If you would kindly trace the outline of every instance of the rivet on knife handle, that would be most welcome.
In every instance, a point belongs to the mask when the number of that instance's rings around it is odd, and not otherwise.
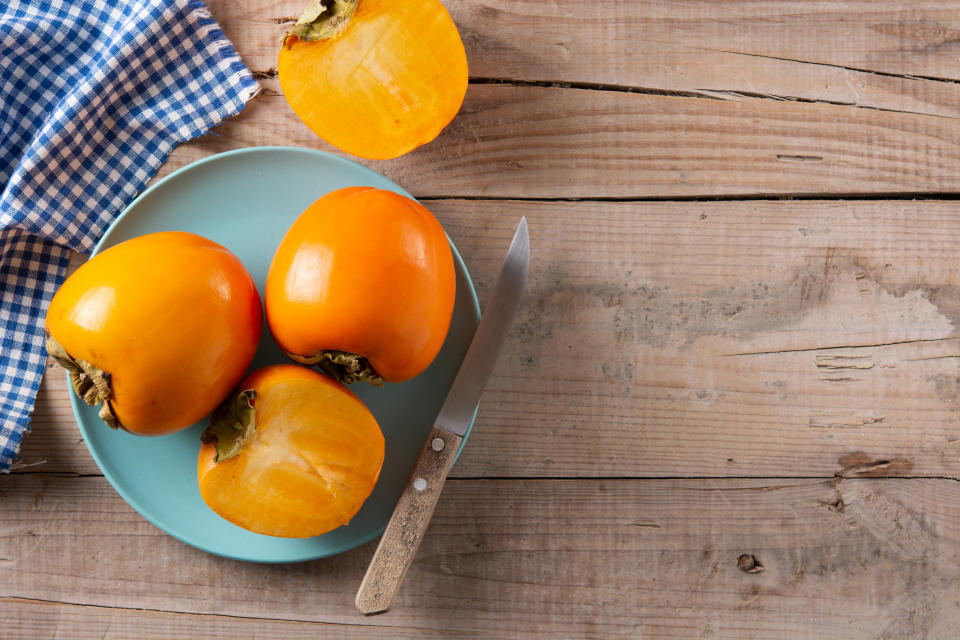
[[[357,609],[367,615],[383,612],[389,608],[419,547],[462,439],[457,435],[434,426],[431,431],[422,450],[358,591],[355,602]]]

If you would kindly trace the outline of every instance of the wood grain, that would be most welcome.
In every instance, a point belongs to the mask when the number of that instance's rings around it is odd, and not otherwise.
[[[481,403],[477,422],[452,477],[529,476],[832,476],[839,473],[960,477],[960,332],[960,220],[957,202],[544,203],[443,200],[428,202],[461,250],[484,303],[518,219],[525,214],[531,229],[532,261],[527,291],[515,325]],[[74,427],[61,374],[46,376],[22,458],[27,471],[97,473]]]
[[[471,85],[461,112],[436,140],[395,161],[363,161],[419,197],[620,198],[776,194],[826,194],[960,191],[960,120],[834,105],[775,101],[741,96],[730,100],[525,86]],[[157,175],[163,175],[213,153],[255,145],[282,144],[336,151],[317,138],[292,112],[282,96],[264,96],[251,102],[240,115],[217,128],[213,133],[178,148]]]
[[[433,425],[402,493],[361,582],[355,600],[356,608],[365,615],[380,613],[389,609],[420,546],[462,440],[460,436]]]
[[[634,88],[652,91],[682,91],[730,97],[747,94],[779,99],[819,100],[865,107],[955,117],[960,115],[960,77],[956,61],[960,23],[954,2],[923,0],[912,2],[821,2],[734,0],[689,2],[598,0],[585,9],[569,2],[452,0],[445,3],[459,28],[467,50],[472,77]],[[270,91],[280,90],[274,79],[279,37],[302,8],[302,0],[248,0],[239,8],[232,2],[213,0],[209,5],[227,33]]]
[[[950,2],[878,2],[865,9],[863,2],[758,2],[751,0],[688,3],[600,1],[586,12],[565,3],[460,1],[447,4],[463,35],[474,78],[552,84],[557,87],[472,85],[460,115],[436,141],[399,160],[365,163],[398,181],[417,196],[578,197],[654,197],[773,194],[823,194],[957,191],[960,180],[957,161],[960,90],[955,60],[960,21]],[[274,75],[278,39],[301,9],[298,0],[249,0],[240,7],[220,1],[212,3],[213,12],[260,78],[267,93],[210,137],[179,148],[163,171],[168,172],[214,152],[256,144],[289,144],[332,150],[303,126],[284,102]]]
[[[37,640],[43,638],[63,638],[71,640],[129,640],[134,637],[140,640],[233,640],[240,638],[255,638],[259,640],[374,639],[395,640],[417,640],[421,638],[436,638],[442,640],[450,638],[446,632],[420,628],[374,627],[367,625],[333,624],[205,614],[192,614],[124,608],[80,605],[15,598],[0,598],[0,616],[5,624],[4,640]],[[458,632],[457,637],[472,638],[486,638],[480,633]]]
[[[860,638],[952,637],[958,610],[955,594],[960,548],[960,487],[952,480],[841,479],[833,481],[793,480],[450,480],[426,538],[392,611],[364,620],[352,607],[353,594],[373,546],[325,560],[291,565],[247,564],[211,556],[182,545],[134,514],[101,478],[42,478],[13,476],[0,485],[5,512],[0,525],[0,595],[108,607],[351,624],[446,631],[447,637],[476,632],[491,638],[542,636],[572,638],[765,638],[829,637]]]
[[[946,638],[956,637],[960,504],[960,268],[960,201],[556,202],[560,199],[621,199],[938,194],[951,199],[959,192],[960,14],[952,0],[814,2],[749,0],[569,3],[534,0],[447,0],[467,46],[472,82],[461,114],[436,141],[397,161],[365,163],[427,200],[462,251],[484,301],[518,217],[530,220],[534,259],[524,308],[480,407],[478,420],[392,612],[365,620],[353,610],[353,594],[374,549],[372,544],[328,560],[276,567],[246,564],[206,555],[163,534],[130,509],[99,474],[74,425],[61,372],[46,375],[18,474],[0,479],[0,618],[5,638],[385,637]],[[210,0],[211,10],[265,89],[244,112],[203,138],[177,149],[158,177],[212,153],[254,145],[286,144],[330,150],[297,120],[280,94],[274,70],[278,36],[302,8],[303,0]]]

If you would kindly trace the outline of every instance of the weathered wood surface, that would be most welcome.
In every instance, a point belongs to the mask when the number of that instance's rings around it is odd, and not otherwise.
[[[575,84],[584,88],[472,85],[460,115],[435,142],[393,162],[364,162],[400,182],[417,196],[576,197],[653,197],[722,195],[950,192],[960,186],[960,76],[956,62],[960,18],[952,2],[670,2],[599,2],[584,6],[533,0],[506,3],[471,0],[448,4],[464,35],[472,75],[478,80]],[[302,3],[252,0],[239,9],[229,2],[212,6],[250,66],[258,70],[267,93],[213,135],[177,150],[163,171],[167,172],[214,152],[256,144],[289,144],[332,150],[298,121],[283,99],[274,75],[277,40]]]
[[[955,2],[923,0],[912,2],[826,2],[733,0],[688,2],[599,0],[586,7],[568,2],[456,0],[445,3],[464,38],[472,78],[477,81],[488,79],[564,83],[648,91],[688,92],[725,97],[750,94],[778,99],[801,99],[944,116],[960,116],[960,73],[956,58],[960,45],[960,19]],[[277,45],[281,35],[302,9],[302,0],[248,0],[240,5],[226,0],[209,2],[224,30],[271,91],[278,91],[275,78]]]
[[[372,627],[397,627],[408,636],[412,629],[494,638],[540,637],[641,638],[952,638],[960,608],[955,597],[960,553],[960,487],[952,480],[843,479],[839,480],[452,480],[442,496],[429,531],[392,611],[360,621]],[[290,565],[257,565],[218,558],[182,545],[140,518],[99,478],[15,477],[0,485],[6,511],[0,525],[0,555],[3,559],[3,596],[70,604],[43,615],[46,620],[104,630],[105,623],[140,626],[138,637],[159,637],[171,630],[224,626],[247,638],[259,627],[253,617],[269,618],[263,636],[277,637],[283,620],[359,624],[352,599],[374,544],[329,559]],[[0,615],[40,609],[37,603],[0,598]],[[189,612],[172,623],[165,611]],[[109,608],[104,612],[83,607],[94,604]]]
[[[358,637],[954,638],[960,615],[955,593],[960,517],[960,201],[960,2],[638,1],[569,2],[448,0],[467,47],[472,79],[462,113],[436,141],[398,160],[366,163],[426,200],[460,248],[484,301],[518,216],[530,220],[534,259],[527,297],[463,453],[393,611],[365,620],[353,610],[353,597],[376,543],[321,562],[274,566],[245,564],[209,556],[171,539],[130,510],[100,475],[75,428],[61,372],[46,376],[18,474],[0,480],[0,618],[3,638]],[[331,150],[300,123],[283,100],[275,74],[276,39],[301,9],[302,0],[211,0],[211,10],[263,84],[263,94],[212,134],[177,149],[158,177],[214,152],[253,145],[287,144]],[[810,201],[708,201],[765,195],[812,196]],[[894,200],[925,192],[940,200]],[[605,202],[681,198],[688,202]]]
[[[960,219],[958,202],[850,202],[542,203],[443,200],[429,203],[461,250],[485,301],[517,220],[527,215],[533,246],[528,293],[483,402],[467,447],[452,471],[453,477],[498,476],[828,476],[873,464],[872,473],[960,477],[960,332]],[[98,473],[73,423],[63,375],[47,376],[22,459],[28,471]]]
[[[960,191],[960,120],[946,117],[889,112],[828,104],[812,104],[743,97],[730,100],[527,86],[471,85],[459,116],[435,141],[397,160],[363,162],[401,184],[416,196],[522,197],[527,198],[615,198],[776,194],[845,194]],[[213,153],[252,145],[283,144],[334,151],[301,123],[280,95],[257,97],[241,114],[198,141],[179,147],[165,166],[161,175]]]
[[[236,640],[240,638],[255,638],[259,640],[352,640],[359,637],[388,640],[450,639],[451,635],[445,631],[419,628],[377,627],[364,624],[353,625],[281,620],[243,615],[187,614],[136,608],[106,607],[99,605],[75,605],[57,602],[19,598],[0,598],[0,614],[6,627],[3,637],[7,640],[36,640],[40,638],[63,638],[69,640],[92,638],[100,640],[187,640]],[[478,633],[458,632],[457,638],[486,638],[490,636]]]

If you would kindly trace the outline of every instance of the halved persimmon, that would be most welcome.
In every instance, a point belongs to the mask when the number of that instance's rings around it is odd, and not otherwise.
[[[291,358],[304,364],[315,364],[345,384],[363,380],[375,384],[406,381],[422,372],[435,359],[447,334],[455,301],[456,281],[452,252],[443,228],[430,211],[416,201],[393,192],[370,187],[352,187],[331,192],[313,203],[291,226],[273,256],[266,283],[265,300],[268,323],[278,344]]]
[[[200,494],[208,506],[220,516],[245,529],[271,536],[303,538],[323,534],[350,521],[373,490],[384,460],[384,438],[374,417],[360,399],[342,385],[313,370],[297,365],[272,365],[251,373],[216,411],[205,434],[197,463]]]
[[[395,158],[433,140],[456,115],[464,99],[468,85],[468,67],[465,49],[455,24],[440,0],[312,0],[285,38],[278,57],[277,69],[282,92],[294,112],[312,131],[331,144],[351,154],[372,159]]]
[[[192,425],[213,410],[242,377],[253,358],[262,328],[261,302],[253,280],[238,258],[224,247],[198,235],[184,232],[161,232],[136,237],[103,251],[73,273],[55,294],[47,314],[48,352],[70,371],[75,392],[90,405],[101,405],[100,415],[108,425],[140,435],[164,435]]]

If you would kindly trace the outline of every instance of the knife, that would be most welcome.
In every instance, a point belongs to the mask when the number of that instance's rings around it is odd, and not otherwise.
[[[527,224],[524,216],[519,224],[481,320],[450,390],[423,447],[359,588],[355,601],[357,609],[366,615],[383,612],[388,609],[416,553],[432,515],[450,468],[465,434],[517,311],[528,273],[530,251]]]

